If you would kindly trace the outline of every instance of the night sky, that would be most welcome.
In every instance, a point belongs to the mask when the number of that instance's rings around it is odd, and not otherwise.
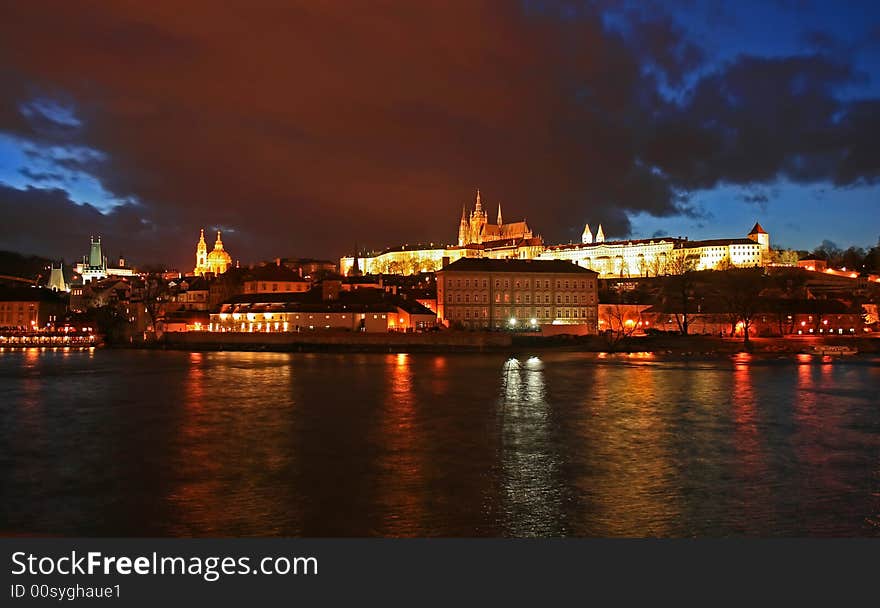
[[[584,223],[603,224],[608,237],[688,236],[695,238],[742,236],[760,219],[777,246],[811,249],[827,238],[840,246],[873,246],[880,236],[880,2],[795,1],[563,2],[442,1],[349,3],[345,2],[193,2],[5,2],[0,9],[0,248],[74,260],[87,252],[89,234],[103,234],[107,255],[124,254],[135,263],[161,262],[190,270],[199,228],[223,229],[227,249],[244,263],[280,256],[338,257],[358,246],[378,249],[402,243],[454,241],[461,209],[479,187],[491,214],[502,201],[506,221],[524,218],[549,244],[579,239]]]

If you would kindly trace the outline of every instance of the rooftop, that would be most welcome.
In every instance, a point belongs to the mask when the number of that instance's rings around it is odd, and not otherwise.
[[[568,261],[560,260],[541,260],[470,258],[462,258],[444,267],[440,272],[488,272],[511,273],[557,273],[591,275],[597,275],[596,271],[588,270]]]

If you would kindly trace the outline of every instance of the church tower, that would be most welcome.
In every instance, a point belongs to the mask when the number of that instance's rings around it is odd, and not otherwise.
[[[582,244],[589,244],[593,243],[593,235],[591,230],[589,224],[586,224],[584,230],[582,234]]]
[[[459,227],[458,240],[458,245],[463,246],[467,244],[469,233],[469,227],[466,214],[466,209],[463,204],[461,218]]]
[[[600,224],[596,233],[595,240],[596,243],[601,243],[605,241],[605,237],[603,229],[601,224]]]
[[[497,225],[499,228],[503,225],[502,218],[502,213],[501,204],[500,202],[498,206],[497,221]]]
[[[469,243],[482,243],[482,229],[488,223],[487,213],[482,209],[481,198],[479,189],[477,189],[475,207],[470,219],[470,234]]]
[[[204,235],[204,229],[201,229],[199,241],[197,245],[196,256],[196,264],[194,272],[197,275],[202,275],[208,271],[207,258],[207,247]]]

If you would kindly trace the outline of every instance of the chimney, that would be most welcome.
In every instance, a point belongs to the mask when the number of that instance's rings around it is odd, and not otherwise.
[[[448,256],[443,256],[442,259],[441,264],[441,268],[443,268],[447,267],[450,263],[450,257]]]

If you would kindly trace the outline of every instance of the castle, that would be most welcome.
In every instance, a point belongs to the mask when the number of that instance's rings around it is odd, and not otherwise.
[[[231,255],[224,250],[220,231],[218,230],[214,248],[209,254],[204,235],[204,228],[200,232],[200,238],[196,250],[196,265],[193,273],[198,276],[203,276],[208,273],[216,275],[225,273],[232,263]]]
[[[489,223],[488,213],[483,209],[480,193],[477,189],[474,209],[469,215],[463,206],[458,231],[457,245],[439,246],[400,246],[387,249],[378,254],[340,258],[340,272],[346,274],[353,268],[366,274],[412,274],[439,270],[446,264],[466,258],[565,260],[597,272],[604,278],[618,277],[622,278],[659,276],[679,272],[685,269],[701,270],[731,267],[765,266],[769,262],[770,236],[758,222],[745,238],[719,239],[692,241],[686,238],[669,237],[607,241],[601,223],[594,234],[588,223],[584,228],[580,243],[552,245],[545,245],[540,237],[534,235],[525,220],[508,224],[503,223],[500,203],[496,223]]]

